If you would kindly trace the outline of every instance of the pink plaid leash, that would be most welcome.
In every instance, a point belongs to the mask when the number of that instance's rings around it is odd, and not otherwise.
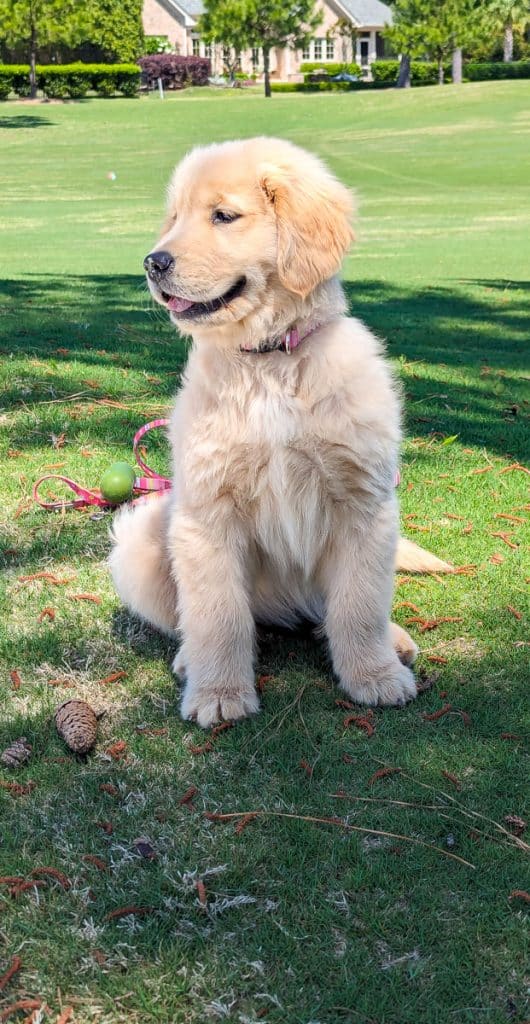
[[[56,474],[47,474],[38,479],[33,486],[33,498],[43,509],[55,511],[66,509],[78,509],[91,506],[95,506],[105,509],[117,506],[103,498],[99,490],[91,490],[83,487],[67,477]],[[133,451],[137,463],[144,472],[144,476],[135,477],[132,491],[137,492],[137,497],[133,499],[132,504],[143,501],[151,494],[156,493],[160,495],[171,488],[171,480],[155,472],[144,462],[138,450],[139,442],[150,430],[166,426],[171,422],[163,417],[143,425],[136,433],[133,440]],[[45,500],[40,498],[38,494],[39,487],[47,480],[56,480],[65,484],[79,497],[69,500]],[[395,487],[400,485],[400,475],[398,470],[395,476]]]
[[[33,486],[33,498],[42,507],[48,510],[77,509],[89,506],[97,506],[101,508],[115,508],[115,504],[108,501],[102,497],[100,491],[84,488],[69,478],[61,475],[49,474],[40,478]],[[167,426],[170,421],[164,418],[160,418],[143,425],[136,433],[133,440],[133,451],[137,463],[146,475],[135,477],[132,491],[137,492],[137,497],[133,499],[133,504],[143,500],[153,492],[162,493],[171,488],[171,480],[155,472],[144,462],[138,450],[139,443],[148,431],[157,428]],[[78,497],[68,500],[44,500],[39,497],[38,492],[41,484],[48,480],[56,480],[66,484]]]

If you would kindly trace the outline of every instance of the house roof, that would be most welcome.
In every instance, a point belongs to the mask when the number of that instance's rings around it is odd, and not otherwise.
[[[193,17],[198,17],[204,12],[204,5],[202,0],[179,0],[179,5],[185,12]]]
[[[386,25],[392,24],[392,12],[389,6],[379,0],[340,0],[340,4],[348,13],[357,27],[363,27],[382,28]]]
[[[357,27],[364,27],[381,28],[385,25],[392,23],[392,13],[390,7],[379,0],[339,0],[339,4],[350,16]],[[186,14],[194,19],[203,13],[204,7],[202,0],[173,0],[175,6],[179,7]]]

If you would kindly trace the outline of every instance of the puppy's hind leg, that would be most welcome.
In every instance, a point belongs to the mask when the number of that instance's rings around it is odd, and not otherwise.
[[[111,532],[113,547],[109,559],[109,563],[117,593],[128,608],[164,633],[174,634],[177,627],[177,588],[171,572],[171,567],[167,547],[167,526],[169,510],[169,495],[129,508],[125,508],[116,515]]]

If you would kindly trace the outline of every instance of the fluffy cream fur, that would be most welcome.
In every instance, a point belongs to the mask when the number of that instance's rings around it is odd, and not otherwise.
[[[323,625],[338,683],[355,702],[400,705],[417,694],[411,668],[417,649],[407,633],[389,622],[398,531],[398,510],[394,483],[400,438],[400,403],[397,389],[379,342],[359,321],[346,317],[344,296],[336,274],[352,239],[350,194],[315,157],[285,141],[261,138],[193,150],[176,169],[169,190],[167,216],[157,248],[175,259],[167,274],[148,280],[155,299],[167,306],[169,295],[196,303],[213,302],[243,280],[242,292],[210,312],[169,312],[175,323],[194,340],[170,424],[174,486],[169,496],[119,513],[115,521],[111,567],[118,594],[133,611],[166,632],[180,634],[182,642],[174,668],[186,680],[181,714],[206,727],[222,719],[236,719],[259,710],[254,675],[255,621],[293,625],[303,616]],[[278,338],[293,325],[311,333],[291,355],[279,351],[257,354],[241,350]],[[444,564],[407,541],[403,549],[403,568],[444,569]]]

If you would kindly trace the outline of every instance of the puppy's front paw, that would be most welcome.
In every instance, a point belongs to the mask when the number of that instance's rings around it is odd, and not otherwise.
[[[202,728],[207,728],[221,721],[234,721],[246,717],[259,711],[259,699],[255,690],[218,689],[213,685],[209,687],[193,687],[188,684],[184,692],[181,705],[181,715],[183,719],[190,719],[196,721]]]
[[[417,689],[414,675],[408,667],[397,660],[377,673],[371,672],[372,679],[365,678],[360,682],[350,682],[341,679],[341,685],[355,702],[362,704],[388,706],[402,706],[417,696]]]

